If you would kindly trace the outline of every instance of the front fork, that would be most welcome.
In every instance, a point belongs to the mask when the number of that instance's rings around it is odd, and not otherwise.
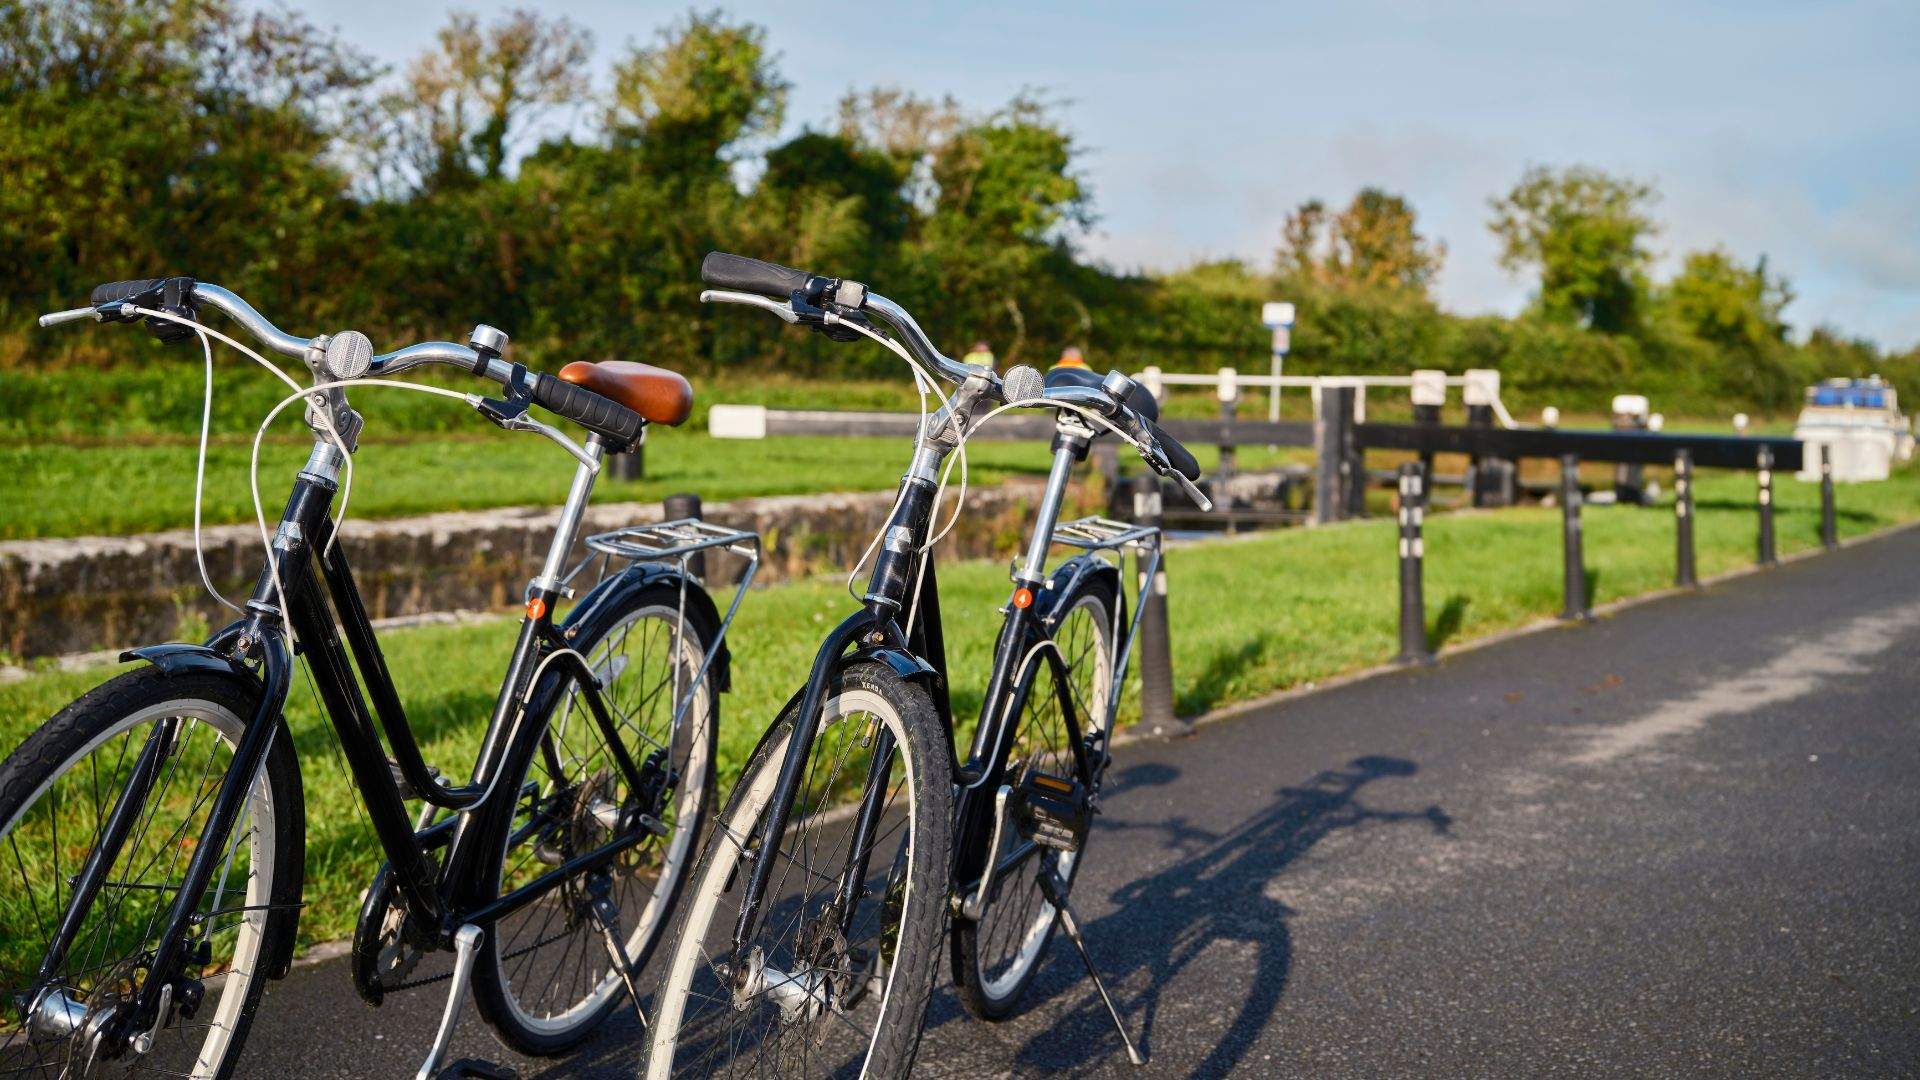
[[[851,616],[832,630],[818,651],[797,712],[793,731],[760,834],[732,940],[729,971],[746,972],[744,959],[763,911],[764,897],[818,727],[814,721],[824,702],[827,685],[849,645],[895,645],[905,642],[903,603],[917,574],[933,505],[941,454],[922,447],[902,484],[900,500],[886,527],[862,611]],[[1016,584],[1030,590],[1044,581],[1044,564],[1074,465],[1085,457],[1092,434],[1082,424],[1062,414],[1054,444],[1054,459],[1028,548],[1013,574]],[[856,821],[851,857],[835,887],[842,924],[849,924],[867,869],[885,795],[885,782],[895,747],[890,737],[883,737],[876,746]],[[997,656],[994,686],[1005,687],[1012,678],[1012,660]],[[1010,626],[1024,626],[1025,609],[1010,609]],[[990,686],[988,711],[996,697]],[[1023,632],[1002,638],[1025,638]]]
[[[103,1032],[111,1056],[123,1051],[135,1036],[157,1026],[188,958],[200,903],[226,853],[229,838],[270,750],[290,684],[292,662],[283,635],[281,600],[303,592],[290,583],[306,581],[311,561],[311,538],[320,535],[336,486],[332,477],[339,463],[332,447],[318,447],[299,475],[272,542],[272,558],[254,588],[244,621],[215,636],[211,644],[239,660],[256,655],[262,664],[263,693],[237,744],[171,905],[132,1010]],[[121,853],[175,737],[177,724],[171,719],[158,724],[142,749],[132,777],[118,800],[100,840],[81,872],[59,926],[43,955],[35,983],[48,988],[71,948],[113,862]]]
[[[940,453],[922,447],[901,485],[900,497],[884,531],[863,608],[832,629],[817,652],[794,716],[793,730],[761,829],[732,939],[730,971],[746,972],[744,959],[763,912],[765,894],[819,726],[817,722],[833,675],[839,670],[849,646],[902,648],[907,643],[901,622],[928,529],[936,493]],[[879,812],[873,790],[863,794],[861,843],[849,861],[849,874],[855,865],[864,865]],[[843,874],[835,895],[852,896],[860,880]],[[885,745],[891,755],[891,739]]]
[[[227,853],[231,833],[271,747],[290,682],[291,660],[280,637],[277,619],[262,617],[256,611],[244,630],[261,656],[265,676],[264,693],[241,734],[151,956],[146,961],[147,974],[132,1009],[103,1031],[105,1056],[114,1058],[139,1034],[153,1030],[163,1020],[164,1003],[182,998],[173,989],[190,954],[200,903]],[[138,819],[177,734],[177,718],[166,718],[149,735],[127,785],[115,805],[100,840],[76,880],[72,896],[38,970],[36,985],[49,990],[106,878]]]

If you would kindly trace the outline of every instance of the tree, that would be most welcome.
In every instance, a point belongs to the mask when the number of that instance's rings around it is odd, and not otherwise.
[[[1740,265],[1724,247],[1688,254],[1680,271],[1665,288],[1664,300],[1680,323],[1693,335],[1720,347],[1754,355],[1776,348],[1785,340],[1788,327],[1781,314],[1794,297],[1786,280],[1770,275],[1764,255],[1750,268]]]
[[[1444,260],[1445,245],[1421,236],[1415,226],[1416,214],[1405,198],[1374,187],[1363,188],[1346,208],[1329,220],[1324,204],[1317,199],[1301,204],[1284,223],[1278,261],[1280,274],[1298,281],[1348,287],[1400,290],[1425,295]]]
[[[153,0],[10,0],[0,10],[0,175],[0,276],[11,282],[11,296],[71,300],[102,280],[173,273],[219,274],[227,284],[250,288],[263,303],[295,291],[292,269],[326,265],[351,213],[343,175],[326,161],[339,118],[353,110],[375,70],[370,61],[290,12],[243,12],[228,0],[188,3]]]
[[[502,178],[516,142],[546,110],[583,101],[590,89],[584,68],[592,52],[592,34],[564,18],[546,18],[530,10],[518,8],[483,28],[472,13],[455,12],[437,35],[435,49],[419,56],[407,68],[402,85],[381,97],[381,120],[369,133],[368,162],[377,185],[398,182],[428,193],[470,185],[477,180]],[[388,163],[403,162],[405,171],[396,176]]]
[[[1632,329],[1647,288],[1644,271],[1652,256],[1645,244],[1657,230],[1647,211],[1656,197],[1652,187],[1581,165],[1559,170],[1534,165],[1511,191],[1490,201],[1495,215],[1488,225],[1502,243],[1501,263],[1511,271],[1531,270],[1539,274],[1538,309],[1550,318],[1572,320],[1607,333]]]
[[[755,139],[772,135],[782,124],[789,84],[780,77],[763,28],[751,24],[729,22],[720,11],[690,14],[684,22],[663,31],[655,46],[634,49],[615,66],[607,126],[616,145],[637,146],[657,174],[692,168],[704,177],[723,170],[726,159]]]
[[[1347,209],[1336,218],[1333,225],[1336,263],[1341,279],[1360,286],[1410,291],[1425,294],[1445,258],[1445,245],[1421,236],[1415,228],[1415,213],[1404,197],[1371,187],[1362,189]]]
[[[1769,405],[1790,404],[1809,375],[1787,344],[1788,326],[1781,313],[1794,297],[1785,279],[1770,274],[1764,255],[1751,268],[1740,264],[1723,247],[1687,255],[1681,269],[1659,294],[1663,310],[1682,330],[1720,354],[1714,368],[1725,392]]]
[[[1301,204],[1289,214],[1282,228],[1281,244],[1277,256],[1277,268],[1281,277],[1292,279],[1303,284],[1316,283],[1322,281],[1326,223],[1326,206],[1320,199],[1311,199]]]

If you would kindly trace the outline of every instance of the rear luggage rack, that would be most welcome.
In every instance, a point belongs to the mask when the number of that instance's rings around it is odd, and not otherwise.
[[[674,666],[672,731],[677,734],[681,722],[719,651],[761,562],[761,540],[758,533],[721,526],[691,517],[652,524],[633,526],[586,537],[584,543],[590,552],[599,555],[603,578],[616,558],[634,562],[673,563],[682,571],[677,617],[684,626],[688,578],[703,579],[706,573],[704,552],[717,549],[747,561],[713,641],[689,679],[681,680],[680,664]],[[596,559],[591,553],[566,576],[570,581]]]
[[[760,556],[760,538],[756,533],[729,528],[693,518],[683,518],[667,522],[629,527],[587,537],[584,542],[589,549],[607,555],[638,561],[661,561],[682,559],[697,552],[724,547],[731,553],[747,559],[756,567]]]
[[[1117,550],[1128,547],[1158,546],[1161,531],[1156,527],[1145,526],[1098,516],[1091,516],[1056,525],[1052,538],[1053,542],[1090,550]]]

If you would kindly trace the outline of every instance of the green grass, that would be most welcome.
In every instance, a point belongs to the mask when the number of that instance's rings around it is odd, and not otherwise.
[[[129,533],[190,526],[197,446],[188,444],[0,446],[0,474],[9,477],[10,506],[0,525],[0,539]],[[643,480],[624,482],[604,473],[594,491],[597,504],[625,500],[657,501],[669,493],[695,492],[708,502],[753,496],[892,489],[904,469],[912,447],[903,439],[782,437],[750,441],[714,439],[698,432],[664,431],[649,435]],[[575,464],[562,450],[533,435],[484,432],[461,438],[445,436],[397,441],[367,441],[357,453],[348,516],[362,519],[519,505],[559,505],[565,495]],[[204,520],[210,524],[252,521],[249,440],[210,447]],[[1020,475],[1043,476],[1049,454],[1045,443],[979,441],[969,445],[969,482],[978,486]],[[306,440],[264,446],[260,474],[261,497],[269,520],[277,516],[293,473],[306,458]],[[1241,469],[1259,468],[1277,457],[1263,448],[1249,448],[1240,454]],[[1202,448],[1201,461],[1211,469],[1218,451]]]
[[[1178,709],[1189,716],[1384,661],[1396,651],[1397,605],[1394,523],[1377,518],[1324,529],[1280,531],[1177,548],[1169,555],[1171,621]],[[1561,607],[1560,514],[1553,508],[1433,516],[1427,525],[1427,615],[1435,644],[1456,643],[1551,615]],[[775,709],[804,677],[817,638],[851,607],[840,579],[817,579],[758,590],[746,601],[733,633],[735,691],[723,699],[721,767],[729,783]],[[388,658],[430,759],[457,770],[475,751],[515,627],[504,621],[392,632],[385,639]],[[308,907],[301,926],[305,941],[338,939],[349,931],[358,894],[382,858],[335,758],[304,678],[288,707],[305,769],[309,810]],[[1586,552],[1597,604],[1667,586],[1674,572],[1671,508],[1587,507]],[[977,709],[998,607],[1008,587],[1003,561],[957,563],[941,570],[957,714]],[[1756,520],[1750,476],[1706,473],[1697,485],[1697,552],[1702,576],[1750,564],[1754,557]],[[13,746],[43,719],[114,669],[50,671],[0,685],[0,746]],[[1920,470],[1905,470],[1888,483],[1839,489],[1843,537],[1920,517]],[[1783,554],[1818,543],[1818,490],[1784,479],[1777,488],[1777,533]]]
[[[0,474],[9,477],[10,509],[0,520],[0,540],[126,533],[189,526],[202,389],[197,357],[181,353],[177,363],[111,367],[21,368],[0,372]],[[775,438],[762,441],[713,440],[705,435],[707,408],[719,402],[813,409],[912,410],[918,401],[908,380],[829,380],[729,375],[699,380],[694,415],[683,428],[651,432],[644,480],[626,483],[603,476],[596,499],[651,501],[682,490],[713,500],[753,496],[891,488],[909,455],[902,439]],[[559,502],[570,477],[572,460],[543,440],[495,431],[463,407],[440,397],[369,388],[353,398],[368,422],[349,513],[362,519]],[[254,423],[283,395],[283,386],[263,373],[222,358],[219,367],[205,521],[218,524],[252,520],[248,467]],[[269,516],[277,510],[291,472],[303,459],[307,442],[293,409],[286,409],[264,454],[260,485]],[[981,442],[969,447],[976,484],[1045,471],[1043,444]],[[1219,409],[1210,391],[1182,387],[1164,405],[1168,416],[1211,419]],[[1241,449],[1240,469],[1260,469],[1282,460],[1306,460],[1304,452]],[[1369,403],[1375,420],[1406,420],[1405,395],[1379,393]],[[431,370],[408,377],[467,391],[481,385],[449,371]],[[1267,399],[1256,390],[1240,406],[1242,418],[1264,419]],[[1287,419],[1304,419],[1309,395],[1290,391],[1285,400]],[[1670,429],[1727,431],[1725,420],[1675,421]],[[1602,417],[1568,416],[1566,426],[1604,426]],[[1212,470],[1218,452],[1196,446],[1202,465]]]

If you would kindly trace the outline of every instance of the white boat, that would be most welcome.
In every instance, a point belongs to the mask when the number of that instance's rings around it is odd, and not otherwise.
[[[1899,412],[1896,390],[1876,374],[1864,379],[1833,378],[1807,388],[1804,405],[1796,424],[1793,436],[1805,445],[1803,464],[1796,478],[1816,482],[1820,476],[1821,450],[1828,447],[1835,482],[1887,480],[1894,463],[1910,461],[1915,450],[1912,422]]]

